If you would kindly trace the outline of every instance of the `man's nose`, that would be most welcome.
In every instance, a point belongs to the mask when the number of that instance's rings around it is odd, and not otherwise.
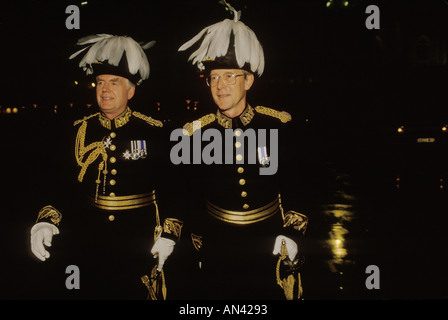
[[[103,85],[102,88],[102,92],[109,92],[110,90],[109,83],[108,85],[107,83]]]
[[[225,87],[227,85],[224,82],[224,81],[221,76],[218,78],[217,85],[217,89],[221,89]]]

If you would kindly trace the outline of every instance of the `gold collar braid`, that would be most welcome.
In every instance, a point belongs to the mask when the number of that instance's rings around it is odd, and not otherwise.
[[[99,120],[101,125],[107,129],[111,130],[112,129],[112,125],[111,124],[113,120],[116,129],[123,126],[128,123],[132,115],[132,112],[128,105],[123,113],[111,120],[106,117],[101,113],[99,113]]]
[[[247,105],[243,112],[238,116],[241,122],[244,126],[246,126],[250,123],[254,116],[254,109],[249,105]],[[230,118],[226,116],[218,109],[216,115],[217,120],[219,124],[223,127],[227,129],[232,129],[232,118]]]

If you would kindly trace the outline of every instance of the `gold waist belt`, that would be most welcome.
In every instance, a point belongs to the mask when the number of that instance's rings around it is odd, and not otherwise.
[[[153,192],[143,194],[122,196],[110,196],[98,195],[97,200],[91,197],[91,201],[94,206],[101,209],[108,210],[125,210],[138,208],[148,206],[154,203],[156,199],[155,190],[151,191]]]
[[[243,225],[250,224],[262,221],[269,218],[273,216],[280,211],[280,202],[278,197],[275,200],[264,206],[259,208],[247,211],[232,211],[221,208],[215,205],[208,201],[206,207],[209,214],[218,219],[225,222],[233,224]]]

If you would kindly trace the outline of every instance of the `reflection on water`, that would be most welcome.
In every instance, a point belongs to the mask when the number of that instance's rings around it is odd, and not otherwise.
[[[356,212],[354,208],[354,204],[356,200],[355,196],[344,191],[340,190],[336,190],[332,197],[333,202],[322,205],[324,215],[328,217],[330,221],[330,229],[328,232],[328,236],[324,241],[324,246],[330,250],[331,254],[327,262],[332,273],[342,273],[340,267],[354,262],[349,257],[347,241],[350,233],[350,222],[355,218]],[[347,176],[341,175],[337,177],[342,180],[342,186],[348,185]]]
[[[348,204],[329,204],[324,206],[324,213],[332,218],[333,222],[330,230],[328,233],[328,239],[325,241],[325,245],[330,249],[332,256],[328,261],[329,266],[331,271],[335,273],[339,271],[337,266],[353,262],[347,259],[347,238],[349,234],[349,231],[347,223],[352,220],[354,213],[352,205]]]

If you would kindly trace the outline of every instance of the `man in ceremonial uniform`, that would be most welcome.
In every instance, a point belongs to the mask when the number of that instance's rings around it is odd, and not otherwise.
[[[303,261],[298,245],[300,236],[304,234],[308,219],[306,215],[292,210],[286,210],[289,201],[286,195],[292,192],[294,187],[284,182],[286,177],[293,174],[285,169],[288,161],[298,161],[294,156],[294,149],[285,144],[286,139],[295,140],[290,127],[292,119],[289,113],[262,106],[249,104],[246,95],[255,81],[255,74],[261,75],[264,67],[263,49],[253,31],[240,21],[240,13],[226,3],[235,16],[234,21],[227,19],[204,29],[195,37],[180,47],[180,51],[186,50],[202,38],[201,47],[189,57],[204,74],[217,110],[183,126],[184,134],[190,137],[191,153],[196,157],[194,144],[208,139],[200,138],[201,134],[220,132],[223,143],[231,135],[231,144],[215,148],[215,155],[222,154],[221,160],[201,165],[191,164],[183,167],[191,174],[185,176],[184,181],[193,191],[186,203],[190,204],[185,217],[185,229],[188,224],[192,240],[198,254],[199,280],[192,285],[200,288],[195,299],[293,299],[302,297],[300,267]],[[202,157],[210,146],[203,142],[204,148],[200,149]]]
[[[67,297],[95,299],[145,299],[151,286],[145,287],[141,277],[151,272],[154,262],[150,252],[155,240],[160,240],[152,253],[159,254],[159,248],[171,250],[180,234],[182,222],[176,219],[168,218],[161,220],[159,209],[159,187],[161,183],[160,175],[165,165],[166,146],[162,143],[162,122],[134,110],[128,104],[135,92],[137,86],[149,76],[149,64],[144,50],[150,47],[152,43],[142,46],[130,37],[101,34],[80,39],[79,44],[88,46],[72,55],[71,60],[84,50],[88,50],[78,65],[96,79],[96,95],[99,111],[74,122],[73,143],[69,149],[70,159],[60,161],[60,166],[52,168],[61,178],[74,171],[64,167],[68,162],[76,166],[73,182],[64,179],[55,180],[52,199],[41,199],[48,202],[39,212],[36,223],[31,230],[31,248],[34,255],[42,261],[51,260],[48,247],[54,242],[52,257],[59,259],[58,255],[65,255],[61,267],[73,264],[79,268],[80,283],[78,288],[65,288],[66,283],[61,282],[57,284]],[[58,277],[65,273],[65,269],[54,269]],[[55,154],[65,152],[64,146],[59,150],[54,150]],[[46,289],[44,282],[40,288],[43,293]],[[164,297],[151,294],[152,298]],[[60,239],[53,241],[54,234]]]

